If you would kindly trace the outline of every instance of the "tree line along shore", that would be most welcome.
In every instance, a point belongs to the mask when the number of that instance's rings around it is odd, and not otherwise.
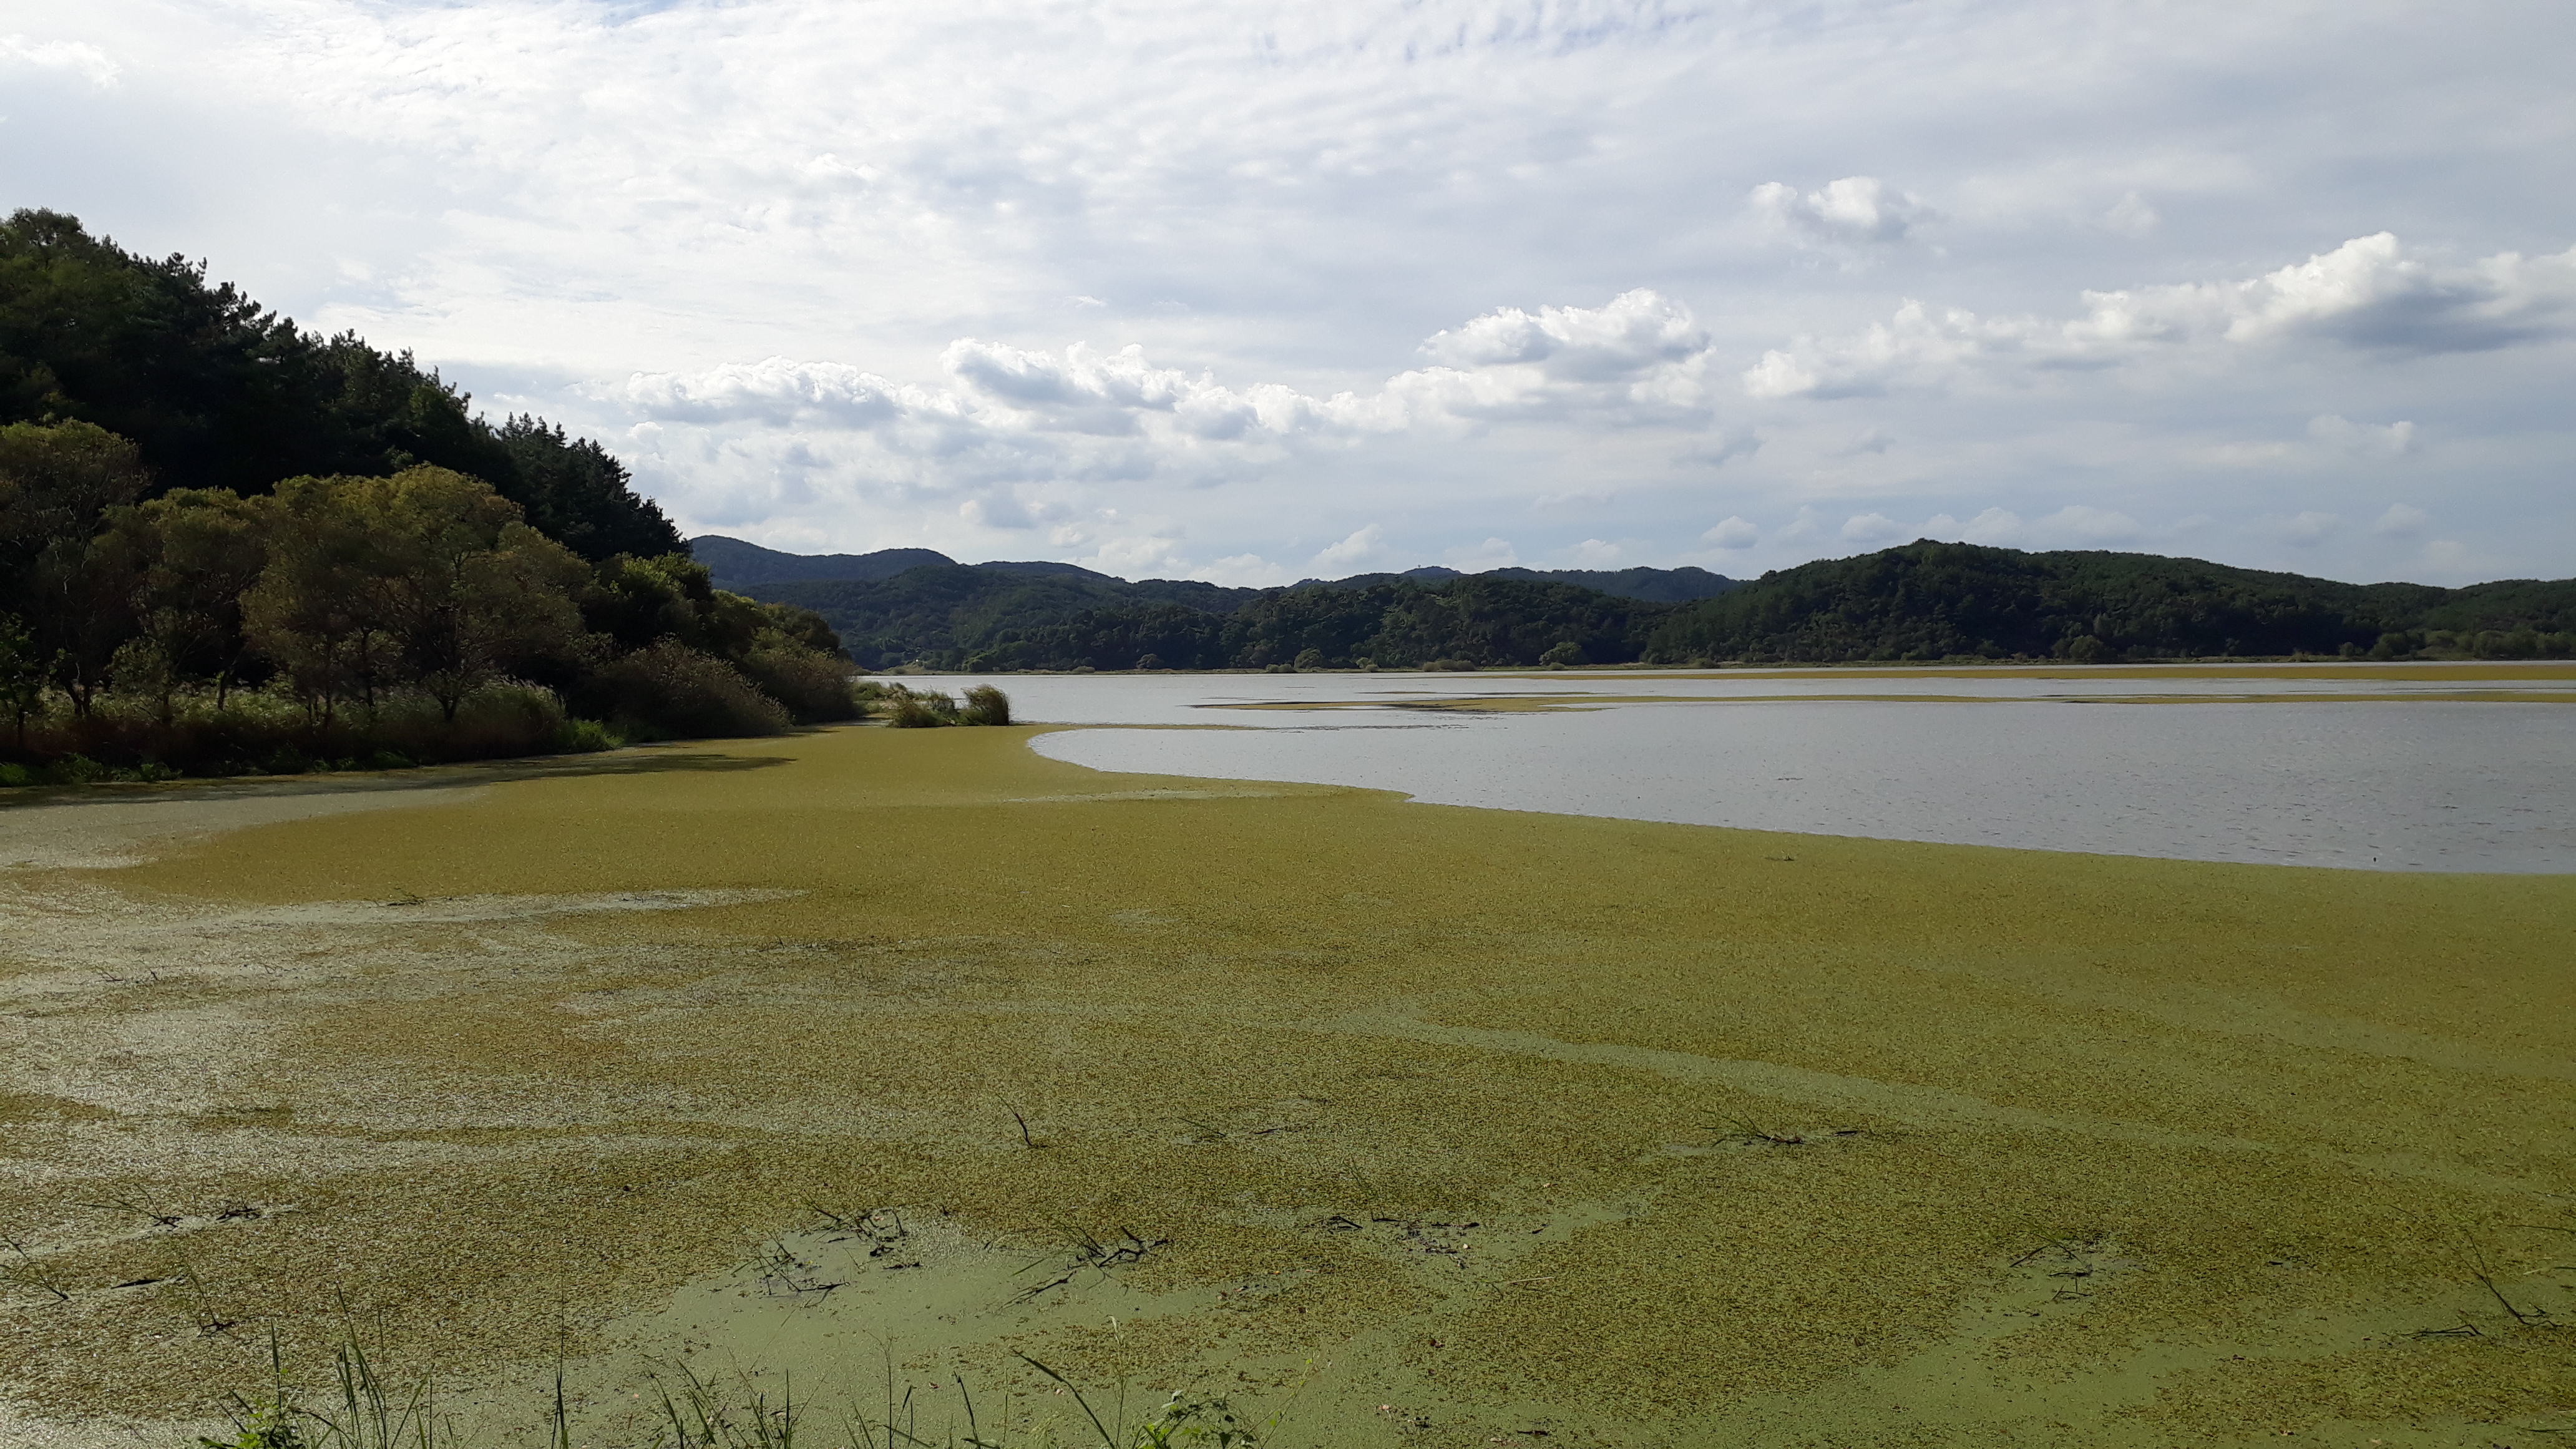
[[[533,415],[490,421],[438,373],[356,337],[305,331],[185,259],[133,255],[60,213],[22,209],[0,224],[0,784],[190,773],[286,772],[598,748],[628,740],[757,734],[860,716],[885,689],[851,683],[852,666],[970,671],[1380,668],[2047,659],[2103,661],[2213,657],[2523,658],[2576,656],[2576,581],[2511,581],[2450,590],[2405,584],[2355,585],[2133,553],[2031,553],[1928,541],[1735,581],[1693,570],[1374,575],[1260,591],[1169,579],[1127,582],[1062,564],[961,565],[918,549],[868,557],[914,566],[841,578],[727,577],[760,551],[735,542],[702,561],[605,448]],[[1007,702],[920,697],[887,712],[906,725],[1007,719]]]

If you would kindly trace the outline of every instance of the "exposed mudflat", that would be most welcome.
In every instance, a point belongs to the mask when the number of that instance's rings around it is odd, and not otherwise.
[[[825,1426],[843,1407],[936,1430],[1074,1421],[1023,1353],[1131,1410],[1182,1386],[1285,1418],[1278,1442],[1338,1445],[2182,1445],[2295,1437],[2340,1445],[2527,1445],[2576,1430],[2576,1033],[2576,878],[2345,872],[2007,851],[1421,806],[1373,791],[1100,774],[1032,755],[1025,730],[860,730],[334,787],[178,787],[0,808],[0,1443],[185,1444],[233,1388],[257,1389],[274,1329],[297,1376],[320,1379],[345,1301],[404,1373],[438,1372],[464,1428],[530,1443],[560,1357],[584,1443],[619,1444],[679,1369],[796,1388]]]

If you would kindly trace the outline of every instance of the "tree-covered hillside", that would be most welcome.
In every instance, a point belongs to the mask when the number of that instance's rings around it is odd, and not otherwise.
[[[496,427],[469,412],[470,398],[405,354],[381,353],[351,333],[328,337],[301,329],[183,257],[146,258],[90,235],[73,216],[22,209],[0,224],[0,422],[87,421],[134,442],[149,473],[145,497],[173,489],[223,488],[248,497],[293,476],[386,475],[426,462],[482,479],[520,507],[530,523],[586,558],[674,553],[682,541],[656,505],[632,492],[625,467],[596,443],[533,417],[511,417]]]
[[[2311,654],[2401,656],[2425,649],[2474,654],[2565,654],[2576,648],[2576,581],[2496,583],[2453,591],[2403,583],[2359,585],[2152,555],[2090,551],[2045,553],[1924,541],[1854,558],[1821,561],[1765,575],[1745,587],[1674,613],[1646,640],[1646,657],[1663,663],[1693,660],[1823,662],[2027,657],[2096,660]]]
[[[1004,565],[921,567],[876,580],[753,585],[748,592],[811,609],[830,622],[860,665],[964,670],[1421,666],[1437,661],[1486,667],[1559,663],[1846,662],[1959,658],[2106,661],[2238,656],[2519,657],[2576,655],[2576,582],[2510,581],[2452,590],[2405,584],[2357,585],[2150,555],[2094,552],[2044,553],[1925,542],[1776,572],[1691,603],[1657,602],[1505,574],[1385,575],[1259,591],[1167,580],[1129,583],[1079,571],[1035,576]]]
[[[353,337],[308,334],[185,260],[134,257],[55,212],[20,211],[0,224],[0,784],[130,774],[299,770],[317,762],[389,765],[607,744],[621,737],[763,733],[859,713],[847,667],[826,624],[808,612],[721,592],[604,448],[531,416],[490,424],[445,380]]]
[[[855,660],[872,669],[911,663],[962,670],[1352,667],[1410,668],[1437,661],[1479,665],[1535,664],[1559,645],[1558,662],[1622,662],[1637,659],[1645,626],[1669,609],[1573,586],[1475,575],[1429,584],[1403,579],[1354,587],[1339,584],[1256,590],[1160,579],[1135,583],[1076,575],[1026,575],[998,565],[919,568],[878,582],[791,583],[754,588],[756,596],[811,609],[830,622]]]

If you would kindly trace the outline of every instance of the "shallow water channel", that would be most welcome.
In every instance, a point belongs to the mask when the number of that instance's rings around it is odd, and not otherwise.
[[[1104,770],[1343,784],[1401,791],[1425,802],[1812,833],[2085,852],[2385,870],[2571,872],[2576,859],[2576,680],[2494,680],[2434,667],[2355,676],[2331,670],[2218,677],[2179,673],[1740,671],[1707,674],[1051,676],[1001,677],[1022,720],[1096,726],[1039,737],[1041,754]]]

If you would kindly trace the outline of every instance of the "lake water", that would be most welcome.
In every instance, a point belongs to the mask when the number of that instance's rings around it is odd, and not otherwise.
[[[2154,673],[1980,671],[1968,677],[1813,671],[1704,674],[1035,676],[999,677],[1022,720],[1100,725],[1229,726],[1180,730],[1096,728],[1040,736],[1040,753],[1102,770],[1358,785],[1400,791],[1426,802],[1788,831],[2072,851],[2389,870],[2568,872],[2576,858],[2576,679],[2476,681],[2437,667],[2359,679],[2324,668],[2293,678],[2206,678]],[[1426,702],[1501,696],[1591,706],[1562,712],[1453,713],[1418,708]],[[2570,703],[2430,698],[2505,693],[2553,695]]]

